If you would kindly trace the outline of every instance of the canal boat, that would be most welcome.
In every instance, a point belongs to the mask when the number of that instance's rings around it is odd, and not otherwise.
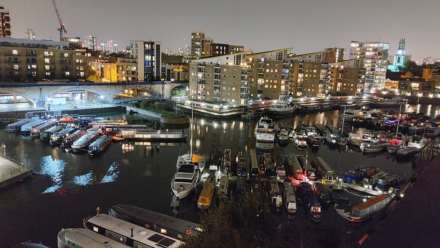
[[[350,211],[343,210],[345,209],[338,208],[338,205],[335,206],[337,213],[345,219],[351,222],[362,222],[372,217],[373,215],[386,208],[393,199],[395,194],[382,194],[377,196],[367,199],[362,202],[351,207]]]
[[[49,142],[51,146],[57,146],[61,144],[65,138],[76,131],[78,130],[74,127],[68,126],[70,127],[66,127],[62,130],[58,132],[52,134],[50,138]]]
[[[100,134],[98,129],[91,129],[87,130],[86,134],[82,136],[71,145],[72,152],[77,153],[87,150],[88,146],[98,138]]]
[[[93,232],[98,233],[130,247],[140,247],[163,248],[165,247],[170,248],[178,248],[184,245],[185,243],[161,233],[137,225],[111,216],[106,214],[98,214],[86,220],[85,227]]]
[[[211,175],[204,183],[202,189],[202,190],[198,198],[197,205],[199,209],[204,210],[208,209],[212,204],[215,190],[214,178]]]
[[[71,149],[72,144],[87,133],[83,130],[77,130],[71,134],[66,136],[62,142],[60,146],[60,148],[67,152],[69,152]]]
[[[229,196],[229,179],[228,175],[224,174],[223,173],[220,177],[218,188],[218,193],[219,197],[223,199],[227,199]]]
[[[64,127],[60,125],[56,125],[42,132],[40,132],[40,139],[42,142],[49,143],[50,139],[50,138],[53,134],[58,132],[65,128]]]
[[[199,181],[200,175],[200,171],[198,170],[196,165],[192,164],[186,164],[180,166],[177,170],[171,182],[171,189],[174,195],[179,199],[184,199],[194,190],[197,185]]]
[[[297,205],[295,192],[293,187],[291,183],[289,182],[284,182],[284,201],[286,210],[289,217],[291,217],[295,215],[297,211]]]
[[[174,217],[157,212],[142,208],[130,205],[122,204],[118,204],[109,208],[108,214],[112,216],[132,223],[141,226],[145,227],[154,231],[165,234],[174,238],[181,240],[189,236],[191,237],[196,236],[203,232],[203,227],[199,224],[182,219]]]
[[[38,126],[32,128],[31,132],[31,136],[34,137],[39,137],[41,133],[50,128],[58,124],[56,119],[51,119],[44,122],[44,123]]]
[[[58,232],[57,237],[57,242],[58,248],[84,247],[97,248],[126,248],[130,247],[114,240],[91,230],[82,228],[69,228],[67,229],[62,229]]]
[[[277,138],[278,142],[280,145],[284,145],[288,144],[289,140],[289,132],[288,130],[283,128],[283,130],[282,128],[278,134],[277,133]]]
[[[30,135],[33,128],[38,126],[41,125],[47,121],[37,118],[33,118],[30,122],[25,124],[20,127],[20,134],[26,136]]]
[[[273,144],[275,139],[275,133],[274,124],[273,120],[268,117],[261,117],[256,126],[255,130],[255,134],[257,143],[266,143]]]
[[[321,218],[322,211],[321,206],[319,199],[319,197],[315,191],[314,190],[311,184],[306,182],[302,182],[299,186],[298,191],[298,195],[303,205],[312,221],[316,222],[320,222]]]
[[[105,151],[112,142],[112,140],[111,136],[103,135],[99,137],[96,140],[90,144],[88,148],[88,153],[91,157],[96,156]]]
[[[276,180],[272,180],[271,182],[270,180],[270,191],[269,193],[271,198],[272,206],[277,212],[281,211],[281,210],[283,206],[283,200],[279,184]]]
[[[15,133],[19,132],[21,127],[26,124],[32,121],[32,119],[22,119],[18,121],[13,123],[8,124],[6,128],[6,131],[11,133]]]

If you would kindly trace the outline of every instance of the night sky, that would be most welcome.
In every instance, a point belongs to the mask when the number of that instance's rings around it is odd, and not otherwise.
[[[292,47],[298,52],[309,52],[335,46],[348,48],[350,40],[369,40],[390,42],[393,50],[397,47],[398,40],[403,37],[407,39],[407,49],[414,59],[420,60],[425,57],[440,58],[440,35],[438,31],[440,0],[434,0],[271,0],[57,0],[63,18],[70,35],[84,37],[91,33],[95,33],[99,40],[113,39],[124,47],[132,39],[147,39],[160,40],[165,47],[172,48],[182,47],[189,45],[190,31],[204,31],[216,41],[242,44],[256,51],[285,47]],[[0,0],[11,12],[13,37],[24,37],[27,28],[32,28],[37,34],[38,38],[57,39],[57,20],[50,0]]]

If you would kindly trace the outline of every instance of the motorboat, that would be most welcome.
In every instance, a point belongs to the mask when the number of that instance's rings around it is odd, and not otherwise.
[[[189,154],[185,154],[178,156],[176,165],[176,169],[179,169],[182,165],[191,164],[195,166],[199,171],[201,171],[205,168],[206,162],[205,158],[201,155],[196,154],[192,154],[188,153]]]
[[[278,100],[273,104],[268,108],[269,113],[278,116],[282,116],[293,115],[294,112],[298,109],[297,105],[286,102],[287,101],[282,101]]]
[[[275,139],[275,135],[274,124],[273,120],[268,117],[261,117],[256,126],[255,130],[255,134],[257,143],[269,143],[273,144]]]
[[[200,176],[200,171],[196,168],[197,166],[193,164],[186,164],[180,166],[177,170],[171,182],[171,189],[174,195],[179,199],[183,199],[187,197],[195,188],[198,183]]]

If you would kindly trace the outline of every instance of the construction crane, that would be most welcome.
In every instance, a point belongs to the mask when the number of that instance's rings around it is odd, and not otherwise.
[[[59,24],[59,28],[57,30],[59,31],[59,35],[60,41],[63,41],[64,34],[67,34],[67,31],[63,22],[56,3],[56,0],[52,0],[53,5]]]

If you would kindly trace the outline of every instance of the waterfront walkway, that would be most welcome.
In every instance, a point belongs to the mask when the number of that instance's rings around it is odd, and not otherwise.
[[[16,163],[1,156],[0,157],[0,188],[6,187],[7,186],[18,181],[24,180],[27,177],[31,175],[31,171],[27,169],[24,168]]]
[[[364,243],[366,247],[398,247],[413,248],[424,247],[429,248],[440,247],[440,235],[439,237],[440,224],[440,157],[437,157],[432,160],[428,160],[418,161],[416,166],[417,174],[417,178],[413,187],[408,190],[405,198],[400,201],[382,223],[376,227],[374,232],[370,234],[368,241]]]

